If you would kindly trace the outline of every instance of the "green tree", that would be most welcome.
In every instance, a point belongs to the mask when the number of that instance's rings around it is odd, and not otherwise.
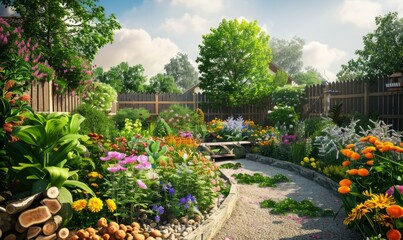
[[[313,85],[322,83],[325,79],[324,78],[318,71],[318,70],[312,67],[306,67],[304,72],[299,72],[294,75],[293,78],[296,83],[302,85],[302,84],[309,85]]]
[[[159,73],[159,74],[156,75],[150,78],[150,83],[146,88],[146,92],[151,93],[155,93],[159,94],[160,93],[178,93],[182,92],[176,87],[175,81],[173,77],[169,75]]]
[[[196,61],[199,65],[200,79],[200,86],[211,98],[220,103],[228,105],[240,105],[256,101],[269,93],[272,86],[272,79],[268,67],[271,60],[271,51],[268,46],[269,36],[261,30],[256,21],[251,22],[234,20],[229,20],[223,19],[216,29],[212,28],[210,33],[203,36],[203,42],[199,47],[200,51],[199,56]]]
[[[287,73],[281,70],[278,70],[275,75],[274,77],[273,84],[277,87],[281,87],[288,83],[288,77]]]
[[[140,93],[145,91],[145,87],[144,85],[147,79],[147,78],[144,74],[144,67],[140,64],[135,65],[133,66],[129,66],[128,62],[122,62],[116,66],[111,67],[110,70],[105,72],[98,67],[95,71],[95,78],[99,81],[110,85],[119,93]]]
[[[370,79],[378,76],[389,75],[395,72],[403,71],[403,18],[398,19],[398,14],[395,12],[391,12],[383,16],[379,16],[375,18],[377,28],[372,32],[363,37],[364,49],[362,50],[356,50],[355,53],[358,57],[357,59],[351,59],[347,64],[343,65],[341,71],[337,74],[338,80],[345,80],[355,78],[366,78]]]
[[[272,60],[275,64],[291,76],[297,73],[302,69],[303,63],[302,58],[303,54],[302,50],[305,43],[306,42],[302,39],[296,36],[289,40],[274,38],[270,41],[270,46],[272,50],[273,59]]]
[[[192,65],[189,60],[187,55],[182,53],[178,53],[174,58],[171,58],[169,63],[164,66],[164,68],[167,74],[173,76],[173,77],[178,88],[182,90],[186,90],[192,87],[198,83],[198,73],[194,67]]]
[[[96,4],[97,0],[32,0],[28,1],[24,0],[0,0],[7,7],[12,7],[20,16],[23,20],[21,26],[26,36],[40,43],[40,49],[42,53],[42,59],[46,60],[55,69],[56,75],[56,87],[62,91],[67,90],[73,90],[83,88],[86,82],[90,82],[91,67],[90,63],[99,49],[108,43],[113,41],[114,30],[119,29],[120,26],[114,15],[106,16],[104,8]]]

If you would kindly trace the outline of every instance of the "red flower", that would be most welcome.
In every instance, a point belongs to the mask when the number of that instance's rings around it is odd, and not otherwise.
[[[3,126],[3,130],[6,132],[11,133],[12,131],[13,124],[9,123],[4,123]]]
[[[19,99],[22,101],[29,102],[30,100],[30,95],[25,93],[25,94],[22,95]]]

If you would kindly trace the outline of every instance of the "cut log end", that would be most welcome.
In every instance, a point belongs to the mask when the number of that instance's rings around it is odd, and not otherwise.
[[[28,230],[27,229],[27,228],[21,226],[21,225],[18,220],[15,225],[15,230],[19,233],[23,233]]]
[[[53,240],[57,239],[57,235],[58,234],[54,233],[53,234],[48,236],[44,235],[40,235],[36,237],[36,240]]]
[[[27,233],[27,239],[32,239],[36,237],[42,232],[42,228],[38,226],[32,226],[28,228]]]
[[[58,196],[60,192],[58,188],[54,186],[52,187],[51,187],[48,189],[46,191],[44,195],[45,195],[45,197],[53,199],[56,199]]]
[[[51,219],[49,220],[43,225],[42,230],[43,234],[46,235],[50,235],[56,232],[60,225],[61,225],[62,221],[62,217],[58,215],[56,215]]]
[[[60,239],[67,239],[70,233],[69,229],[64,227],[65,228],[62,228],[58,231],[57,236]]]
[[[31,209],[27,210],[20,214],[19,218],[18,219],[22,227],[28,228],[29,227],[33,225],[43,223],[50,219],[52,216],[47,206],[40,206],[33,209]]]
[[[53,214],[57,214],[58,212],[62,207],[58,199],[57,199],[46,198],[41,201],[42,205],[44,205],[48,207],[50,212]]]

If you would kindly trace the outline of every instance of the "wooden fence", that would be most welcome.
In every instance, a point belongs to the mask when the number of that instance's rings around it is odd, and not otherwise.
[[[306,90],[308,98],[307,115],[309,117],[322,115],[323,116],[327,116],[330,108],[338,104],[342,104],[341,109],[342,115],[349,115],[357,113],[367,116],[374,116],[388,124],[392,124],[394,130],[403,131],[403,89],[392,91],[388,91],[385,84],[388,83],[388,78],[384,77],[366,82],[358,80],[342,82],[336,82],[325,85],[320,85],[308,86]]]
[[[80,96],[78,96],[71,92],[68,92],[64,94],[54,94],[52,88],[52,82],[40,82],[31,85],[30,93],[31,99],[31,105],[32,109],[36,112],[72,112],[75,108],[81,104]]]

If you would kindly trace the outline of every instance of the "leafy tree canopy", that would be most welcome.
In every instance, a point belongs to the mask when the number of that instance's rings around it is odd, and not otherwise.
[[[174,58],[171,58],[169,63],[164,66],[167,75],[173,76],[175,82],[178,88],[182,90],[186,90],[192,87],[198,83],[198,73],[194,67],[192,65],[189,60],[187,55],[182,53],[178,53]]]
[[[159,74],[156,75],[150,78],[150,83],[146,88],[146,92],[159,94],[160,93],[178,93],[182,92],[177,88],[175,81],[173,77],[169,75],[159,73]]]
[[[306,85],[313,85],[322,83],[325,79],[324,78],[318,71],[318,70],[312,67],[306,67],[304,72],[299,72],[294,75],[293,78],[296,83],[301,85],[305,84]]]
[[[287,84],[288,80],[288,76],[287,73],[281,70],[278,70],[275,75],[274,77],[273,84],[277,87],[281,87]]]
[[[98,68],[94,70],[95,76],[98,81],[109,84],[119,93],[139,93],[145,91],[145,85],[144,85],[148,78],[144,74],[144,67],[140,64],[135,65],[133,66],[129,66],[128,62],[122,62],[116,66],[111,67],[109,71],[103,72],[102,68]]]
[[[362,50],[356,50],[355,53],[358,57],[349,61],[348,63],[342,66],[342,70],[337,74],[338,80],[345,80],[357,78],[367,78],[369,79],[384,75],[389,75],[395,72],[403,71],[403,18],[398,19],[398,14],[395,12],[391,12],[383,16],[379,16],[375,18],[377,28],[372,32],[363,37],[364,49]]]
[[[272,79],[268,67],[271,60],[271,50],[268,46],[269,36],[258,26],[257,21],[249,22],[245,20],[240,21],[223,19],[217,28],[211,28],[210,33],[203,36],[202,44],[198,46],[200,50],[199,56],[196,61],[201,75],[200,80],[200,86],[205,92],[217,102],[228,105],[240,105],[249,103],[257,100],[270,93],[272,85]]]
[[[12,7],[20,16],[22,20],[22,28],[27,39],[40,43],[39,47],[42,54],[42,59],[46,60],[54,69],[56,73],[55,87],[61,91],[70,90],[76,90],[85,85],[83,78],[89,81],[89,76],[91,73],[91,67],[89,62],[93,60],[95,55],[100,48],[108,43],[113,41],[113,31],[120,28],[120,24],[117,21],[114,15],[106,16],[104,8],[96,4],[97,0],[0,0],[6,7]]]
[[[303,54],[302,50],[305,43],[305,41],[298,37],[294,37],[290,40],[286,40],[282,39],[274,38],[270,41],[270,46],[272,50],[273,60],[272,58],[273,63],[274,63],[291,76],[293,76],[297,73],[302,69],[303,63],[302,58]]]

